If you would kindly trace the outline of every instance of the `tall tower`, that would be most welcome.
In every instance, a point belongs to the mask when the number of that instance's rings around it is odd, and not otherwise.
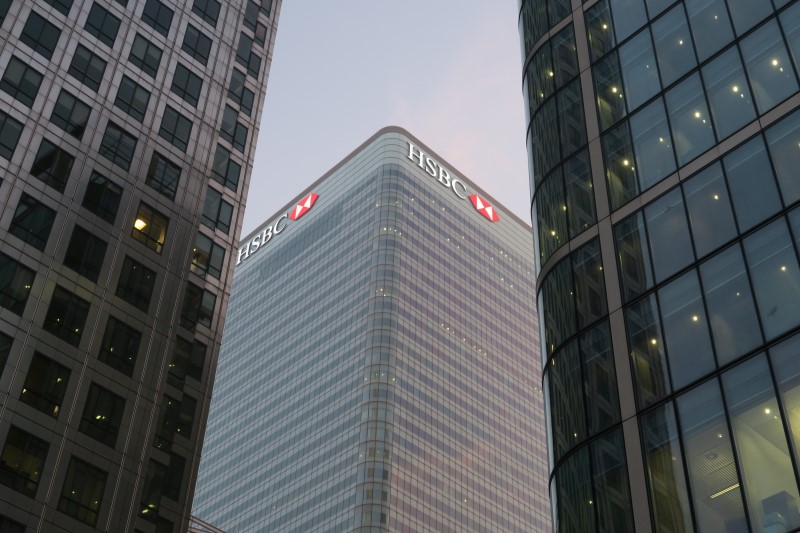
[[[531,230],[406,131],[392,127],[381,130],[241,242],[236,259],[235,278],[193,514],[223,530],[244,532],[379,531],[542,531],[550,528],[546,495],[546,454],[538,362],[529,357],[538,333],[531,294],[533,289]]]
[[[784,0],[602,0],[596,1],[524,0],[520,12],[531,163],[532,218],[536,227],[536,273],[551,454],[550,483],[555,528],[559,531],[722,531],[786,531],[800,529],[800,366],[800,266],[800,110],[800,2]]]
[[[64,531],[165,532],[186,530],[232,273],[228,267],[240,228],[281,1],[155,0],[32,0],[0,3],[0,325],[0,531]]]

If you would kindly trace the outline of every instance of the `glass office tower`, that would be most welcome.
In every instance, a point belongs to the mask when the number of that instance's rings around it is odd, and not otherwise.
[[[224,339],[192,514],[226,531],[251,532],[372,531],[544,531],[550,528],[546,489],[546,448],[539,362],[529,356],[537,338],[533,293],[531,230],[403,129],[389,127],[377,133],[240,244]]]
[[[226,264],[235,251],[243,212],[280,2],[197,0],[0,0],[0,481],[0,532],[186,531],[232,273]]]
[[[772,532],[800,529],[800,269],[797,262],[800,245],[800,2],[784,0],[606,0],[595,1],[529,0],[521,2],[520,25],[524,55],[524,91],[527,101],[531,163],[532,217],[536,227],[537,283],[550,440],[550,490],[557,531]]]

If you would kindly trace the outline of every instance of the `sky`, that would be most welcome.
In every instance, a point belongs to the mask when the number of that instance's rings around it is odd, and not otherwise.
[[[521,86],[521,55],[517,20],[518,0],[285,0],[282,5],[243,226],[242,237],[254,230],[377,131],[390,124],[405,128],[525,222],[530,222],[524,103]]]

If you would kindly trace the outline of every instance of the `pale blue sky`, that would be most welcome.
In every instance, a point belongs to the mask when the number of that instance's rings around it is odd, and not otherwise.
[[[285,0],[282,8],[242,234],[249,233],[378,130],[386,125],[399,125],[408,130],[525,221],[530,222],[524,114],[516,0]]]

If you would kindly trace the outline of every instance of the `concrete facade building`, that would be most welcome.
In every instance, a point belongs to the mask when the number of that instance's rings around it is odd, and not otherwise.
[[[1,0],[0,5],[0,323],[0,530],[5,532],[186,531],[232,273],[227,266],[239,234],[281,0],[194,1],[154,0]]]
[[[225,531],[437,531],[542,531],[550,528],[545,489],[546,457],[538,362],[529,356],[538,334],[534,313],[531,230],[408,132],[398,128],[382,129],[240,244],[193,514]]]
[[[800,207],[800,2],[785,0],[601,0],[597,1],[527,0],[520,2],[520,29],[524,55],[523,83],[527,106],[538,303],[542,326],[542,354],[550,439],[550,485],[555,530],[566,532],[796,531],[800,526],[800,305]]]

